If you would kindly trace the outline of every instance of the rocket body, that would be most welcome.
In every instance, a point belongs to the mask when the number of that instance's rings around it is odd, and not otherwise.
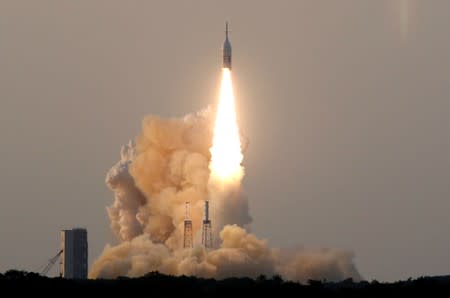
[[[225,34],[226,32],[226,37],[223,48],[223,68],[227,68],[231,70],[231,60],[232,50],[231,45],[228,38],[228,21],[226,24],[226,29]]]
[[[209,221],[209,201],[207,200],[205,200],[205,204],[204,217],[204,221]]]

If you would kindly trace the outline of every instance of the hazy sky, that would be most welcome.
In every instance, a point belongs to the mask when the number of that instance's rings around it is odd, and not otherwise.
[[[104,183],[105,174],[118,159],[121,146],[138,133],[143,116],[150,113],[166,116],[179,116],[196,111],[216,102],[221,69],[221,51],[225,19],[230,21],[233,52],[233,77],[241,128],[250,141],[245,157],[246,176],[244,182],[254,219],[253,230],[259,237],[267,238],[274,247],[330,247],[353,250],[357,267],[366,279],[393,280],[424,275],[450,274],[450,266],[450,136],[450,1],[446,0],[234,1],[66,1],[0,0],[0,201],[0,272],[13,268],[36,270],[59,250],[59,229],[80,226],[88,228],[90,263],[98,256],[106,243],[114,241],[105,208],[114,198]]]

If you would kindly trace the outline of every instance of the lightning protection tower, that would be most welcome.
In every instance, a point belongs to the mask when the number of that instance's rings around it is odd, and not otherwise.
[[[212,237],[211,222],[209,218],[209,201],[205,199],[205,211],[203,223],[202,228],[202,245],[207,249],[208,249],[212,248]]]
[[[190,202],[186,202],[185,205],[185,211],[184,230],[184,236],[183,247],[186,248],[192,248],[193,246],[193,237],[192,226],[192,222],[190,218]]]

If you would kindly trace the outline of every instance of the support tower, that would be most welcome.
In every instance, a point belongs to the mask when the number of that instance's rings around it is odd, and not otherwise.
[[[205,199],[205,211],[203,223],[202,228],[202,245],[207,249],[213,248],[212,247],[212,235],[211,222],[209,218],[209,201]]]
[[[192,226],[192,222],[190,218],[190,202],[186,202],[185,205],[185,211],[184,230],[184,236],[183,247],[186,248],[192,248],[193,246],[193,237]]]

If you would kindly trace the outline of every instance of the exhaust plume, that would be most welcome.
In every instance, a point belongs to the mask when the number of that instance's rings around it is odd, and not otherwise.
[[[266,240],[260,239],[247,231],[251,222],[248,202],[241,189],[241,183],[244,173],[241,163],[243,158],[240,135],[236,119],[230,69],[224,69],[218,109],[216,114],[209,109],[177,119],[165,119],[155,116],[148,116],[143,120],[141,133],[131,142],[122,148],[120,161],[110,169],[106,177],[106,184],[115,194],[113,205],[107,208],[111,226],[118,239],[118,245],[106,245],[101,255],[94,263],[89,274],[89,278],[114,278],[120,276],[138,277],[152,271],[176,275],[190,275],[219,278],[281,274],[286,279],[304,281],[311,279],[341,280],[350,277],[356,280],[361,278],[353,263],[353,254],[337,250],[300,250],[293,254],[287,254],[278,249],[270,248]],[[208,250],[199,246],[204,203],[206,199],[210,200],[214,248]],[[183,228],[185,203],[189,200],[191,208],[192,231],[194,236],[194,248],[183,248]]]

